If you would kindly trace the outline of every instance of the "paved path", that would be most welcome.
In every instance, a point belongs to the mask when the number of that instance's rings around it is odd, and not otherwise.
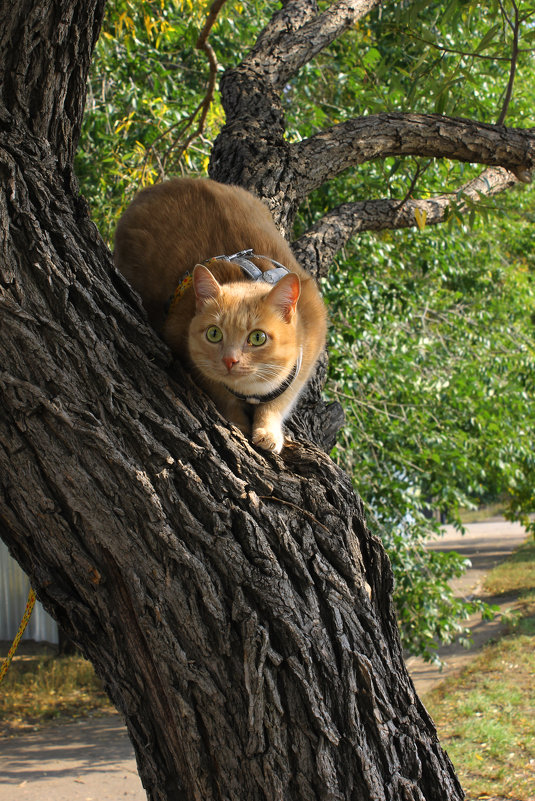
[[[473,566],[463,576],[451,582],[452,588],[457,596],[468,598],[481,595],[484,578],[490,570],[505,559],[516,548],[526,540],[527,534],[520,524],[497,519],[469,525],[464,536],[451,526],[445,526],[443,537],[431,543],[430,548],[442,551],[455,551],[470,559]],[[471,631],[473,642],[472,648],[466,649],[456,643],[439,649],[438,653],[444,664],[441,669],[416,657],[409,658],[406,663],[419,695],[423,695],[449,676],[459,673],[473,658],[479,648],[499,634],[503,627],[499,617],[492,621],[482,621],[479,614],[468,619],[467,624]],[[483,597],[487,602],[499,606],[502,613],[514,607],[514,599]]]
[[[146,801],[147,797],[138,775],[133,749],[122,721],[118,713],[103,717],[86,719],[65,724],[52,724],[32,733],[0,741],[0,801],[122,801]]]
[[[138,776],[132,747],[119,715],[48,726],[39,731],[0,741],[0,801],[133,801],[146,801],[146,796]],[[445,537],[431,546],[443,550],[456,550],[471,558],[473,567],[456,585],[456,593],[464,595],[474,594],[489,569],[502,560],[527,537],[521,526],[499,521],[471,525],[468,533],[463,539],[452,528],[447,527]],[[425,692],[454,670],[459,670],[465,662],[459,660],[459,648],[454,646],[449,655],[446,648],[440,651],[443,658],[448,659],[448,666],[442,674],[418,660],[409,659],[408,666],[419,693]],[[481,629],[476,642],[488,639],[496,632],[486,624],[482,625],[475,620],[474,626]],[[462,659],[469,661],[475,653],[472,649],[461,654]]]
[[[525,529],[518,523],[513,523],[500,518],[470,524],[465,535],[461,535],[453,526],[444,526],[444,536],[432,542],[429,547],[435,550],[444,551],[455,551],[471,560],[471,568],[459,579],[451,584],[458,595],[467,595],[477,593],[486,575],[491,569],[504,560],[516,548],[526,540],[527,536]]]

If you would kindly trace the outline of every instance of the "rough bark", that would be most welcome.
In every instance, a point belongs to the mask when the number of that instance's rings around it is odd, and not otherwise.
[[[314,189],[349,167],[390,156],[416,156],[452,159],[463,162],[475,162],[491,166],[500,166],[512,169],[524,168],[530,171],[535,165],[535,129],[510,129],[461,118],[450,118],[435,114],[385,113],[356,119],[338,125],[292,146],[292,156],[301,167],[299,175],[299,192],[305,197]]]
[[[0,121],[16,128],[21,125],[31,137],[46,138],[62,172],[68,172],[72,164],[80,130],[85,99],[87,78],[93,49],[97,39],[105,0],[88,0],[87,4],[74,3],[66,0],[43,2],[0,0]]]
[[[320,14],[317,10],[317,3],[312,0],[290,0],[282,4],[283,8],[274,14],[269,26],[260,35],[257,42],[241,64],[241,69],[255,72],[276,89],[280,91],[288,81],[305,64],[359,20],[379,4],[380,0],[338,0]]]
[[[366,231],[391,230],[416,226],[419,212],[421,227],[443,223],[454,210],[458,215],[474,207],[481,199],[501,193],[518,183],[517,177],[511,172],[501,167],[493,167],[487,169],[479,176],[461,187],[459,191],[427,199],[408,199],[400,201],[392,199],[368,200],[343,204],[326,214],[292,245],[297,258],[308,267],[316,278],[326,275],[334,257],[355,234]]]
[[[330,799],[444,801],[462,798],[462,790],[405,670],[391,601],[392,575],[382,548],[366,529],[360,504],[347,479],[319,448],[299,441],[284,450],[281,458],[257,451],[223,420],[171,359],[168,351],[144,320],[139,300],[116,272],[72,178],[72,160],[83,104],[83,86],[104,3],[96,0],[19,0],[1,5],[1,68],[5,81],[0,107],[0,384],[0,534],[29,575],[40,600],[93,663],[125,719],[136,750],[140,774],[151,801],[257,801]],[[259,74],[262,52],[257,48],[257,78],[239,68],[226,76],[224,94],[230,118],[215,150],[212,172],[222,180],[236,180],[269,199],[283,228],[299,195],[299,179],[283,137],[283,121],[274,85]],[[314,4],[293,0],[280,12],[294,12],[288,33],[316,21]]]
[[[115,272],[94,228],[75,199],[63,190],[50,152],[11,134],[1,138],[1,164],[8,174],[0,198],[3,263],[1,313],[1,388],[4,413],[0,422],[1,531],[46,606],[94,664],[126,721],[136,749],[140,773],[150,799],[314,799],[318,798],[431,799],[461,798],[462,793],[404,668],[391,603],[391,572],[380,545],[369,535],[349,482],[320,450],[299,444],[286,449],[283,459],[259,453],[225,423],[175,366],[170,370],[167,351],[143,321],[134,295]]]

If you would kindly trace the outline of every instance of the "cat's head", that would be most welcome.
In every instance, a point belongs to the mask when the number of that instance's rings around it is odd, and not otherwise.
[[[301,344],[298,340],[297,303],[300,293],[300,279],[295,273],[289,273],[272,287],[261,282],[243,281],[220,284],[205,265],[196,265],[193,275],[193,287],[195,295],[196,312],[190,324],[188,339],[189,354],[194,367],[207,378],[226,385],[235,391],[245,394],[266,394],[277,388],[296,364]]]

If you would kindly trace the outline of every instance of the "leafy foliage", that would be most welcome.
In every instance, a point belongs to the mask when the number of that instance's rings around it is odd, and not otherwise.
[[[449,231],[399,232],[380,238],[369,235],[359,237],[345,264],[337,265],[324,287],[331,310],[331,380],[327,391],[344,403],[348,420],[334,457],[353,474],[356,486],[367,503],[388,550],[396,576],[397,604],[408,649],[431,656],[436,637],[445,642],[458,632],[461,604],[452,597],[446,582],[460,569],[462,560],[428,553],[423,546],[426,539],[438,534],[438,523],[429,514],[460,524],[459,510],[503,496],[513,518],[534,510],[532,489],[535,416],[532,402],[535,361],[532,316],[535,306],[533,278],[525,257],[512,261],[507,239],[515,229],[530,237],[528,221],[479,223],[472,230],[456,226]]]
[[[197,122],[199,108],[207,91],[209,68],[205,55],[198,51],[195,45],[209,5],[188,0],[109,0],[105,22],[94,57],[80,148],[77,155],[76,170],[102,235],[110,242],[117,218],[139,189],[158,180],[177,175],[206,175],[212,143],[225,120],[217,94],[209,109],[204,129],[183,153],[182,148]],[[242,2],[228,2],[210,37],[218,62],[225,67],[238,62],[241,55],[240,40],[245,48],[267,17],[269,9],[259,2],[249,2],[247,16]]]
[[[527,523],[535,505],[533,485],[534,390],[533,190],[473,208],[466,224],[454,210],[443,230],[428,230],[420,219],[420,230],[360,236],[339,256],[323,288],[331,310],[331,380],[327,391],[344,403],[348,421],[333,456],[351,473],[391,557],[396,577],[396,599],[404,642],[410,650],[432,657],[437,637],[444,642],[463,632],[463,620],[473,608],[453,598],[446,582],[464,568],[460,557],[427,553],[424,542],[440,529],[430,510],[459,524],[458,509],[502,496],[507,500],[509,516]],[[321,129],[360,115],[393,110],[448,113],[494,123],[505,112],[508,124],[520,125],[533,108],[533,2],[455,0],[433,3],[419,2],[383,5],[307,65],[285,88],[282,98],[289,140],[300,140]],[[117,216],[141,186],[175,174],[206,174],[213,141],[225,119],[216,93],[201,131],[192,138],[207,89],[209,67],[205,56],[195,46],[209,6],[186,0],[111,0],[94,62],[77,170],[100,230],[110,240]],[[473,166],[416,158],[388,159],[343,173],[309,197],[295,226],[297,235],[341,201],[379,197],[429,196],[455,190],[478,171]],[[264,0],[227,1],[209,35],[220,71],[239,62],[273,10]],[[513,96],[506,97],[512,63],[517,68]],[[515,36],[519,54],[511,56]]]

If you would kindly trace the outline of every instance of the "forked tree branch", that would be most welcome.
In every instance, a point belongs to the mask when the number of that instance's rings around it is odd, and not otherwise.
[[[390,156],[419,156],[435,158],[449,158],[457,161],[479,163],[491,166],[502,166],[512,170],[531,170],[535,165],[535,129],[506,129],[468,119],[447,117],[436,114],[384,113],[347,121],[317,134],[292,146],[294,162],[299,166],[299,177],[297,181],[297,192],[303,200],[310,192],[349,167]]]
[[[479,202],[482,198],[496,195],[513,186],[518,180],[514,174],[503,168],[487,168],[480,176],[465,185],[456,193],[449,193],[428,199],[408,200],[401,204],[395,199],[370,200],[343,204],[327,214],[293,244],[293,249],[298,259],[305,264],[317,278],[325,275],[336,253],[341,250],[354,235],[360,232],[398,229],[417,226],[420,219],[420,227],[444,222],[453,209],[461,213],[467,211],[471,204]]]
[[[317,14],[316,2],[294,0],[284,4],[283,8],[274,15],[269,24],[259,37],[256,44],[242,63],[242,67],[258,72],[276,89],[281,89],[298,70],[357,21],[368,14],[375,6],[379,5],[380,0],[339,0],[334,3],[321,14]]]
[[[386,113],[357,118],[332,127],[298,143],[289,143],[284,132],[284,110],[280,100],[281,88],[296,71],[358,19],[368,13],[377,3],[372,0],[340,0],[318,15],[315,0],[288,0],[260,35],[256,45],[239,66],[226,72],[221,88],[227,122],[223,134],[215,143],[210,175],[220,181],[229,162],[232,143],[232,164],[230,180],[249,188],[267,201],[281,230],[290,232],[298,208],[311,192],[348,168],[374,160],[408,156],[448,159],[494,167],[484,173],[481,179],[462,188],[466,197],[494,194],[506,188],[518,180],[527,182],[535,165],[535,129],[517,129],[435,114]],[[415,210],[427,215],[427,225],[444,221],[455,195],[445,194],[431,200],[411,201],[412,185],[406,198],[345,204],[327,215],[296,244],[303,263],[322,274],[338,249],[357,231],[407,227],[415,224]]]
[[[200,115],[197,127],[187,138],[178,153],[177,160],[182,156],[193,140],[203,133],[208,113],[211,105],[213,101],[216,83],[218,64],[214,50],[208,41],[209,35],[217,19],[219,13],[226,0],[215,0],[211,6],[206,20],[197,40],[195,47],[206,55],[209,65],[209,74],[207,90],[203,99],[195,111],[194,118],[200,110]]]

